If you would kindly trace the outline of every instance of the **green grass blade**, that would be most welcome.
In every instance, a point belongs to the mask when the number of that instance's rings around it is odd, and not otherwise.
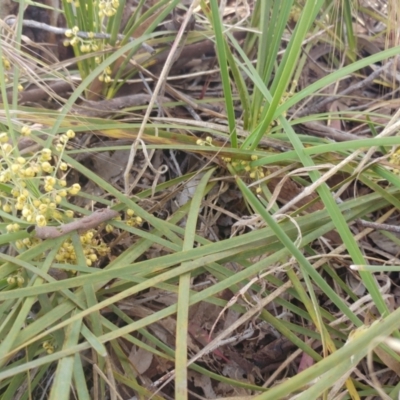
[[[201,2],[203,10],[210,20],[212,24],[215,35],[216,45],[216,51],[220,68],[220,72],[224,94],[224,99],[228,121],[231,143],[233,148],[238,148],[235,114],[233,103],[232,91],[231,86],[226,52],[227,46],[223,33],[223,28],[218,7],[218,4],[216,0],[211,0],[210,3],[211,9],[210,11],[203,1]]]

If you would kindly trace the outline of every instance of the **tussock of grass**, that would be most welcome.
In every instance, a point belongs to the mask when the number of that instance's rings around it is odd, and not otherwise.
[[[0,110],[0,393],[1,399],[140,399],[251,398],[255,399],[398,398],[399,388],[399,311],[397,307],[400,183],[396,57],[400,51],[396,41],[398,7],[396,2],[253,1],[243,2],[186,2],[163,0],[137,3],[127,19],[125,2],[61,2],[62,37],[50,25],[38,31],[23,28],[23,13],[18,14],[15,27],[1,20],[0,67],[2,106]],[[72,57],[59,49],[60,62],[38,39],[40,33],[46,41],[65,42]],[[39,228],[56,227],[44,238],[38,237]],[[114,210],[107,219],[95,220],[105,208]],[[56,15],[42,9],[40,15]],[[33,13],[28,7],[25,20]]]

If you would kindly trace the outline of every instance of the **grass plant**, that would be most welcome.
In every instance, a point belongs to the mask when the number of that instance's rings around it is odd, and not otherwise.
[[[51,64],[40,48],[26,43],[22,11],[11,28],[1,19],[0,54],[0,235],[0,398],[5,400],[26,399],[193,399],[197,398],[306,399],[397,399],[400,393],[399,318],[397,304],[400,188],[398,73],[395,67],[400,51],[397,26],[392,15],[400,15],[396,1],[296,1],[257,0],[244,2],[195,1],[191,6],[177,0],[140,1],[133,7],[123,0],[77,1],[62,0],[59,11],[65,21],[64,34],[56,39],[73,50],[73,58]],[[151,99],[138,104],[102,110],[101,100],[117,100],[134,94],[137,87]],[[114,209],[116,217],[87,228],[86,222],[99,210]],[[57,227],[59,232],[78,221],[79,227],[62,235],[38,237],[39,228]],[[36,89],[48,93],[33,102],[20,100]],[[210,46],[202,54],[184,53],[191,46]],[[188,8],[193,14],[187,29],[179,30]],[[59,82],[73,85],[60,94],[51,89]],[[379,67],[384,71],[369,82],[368,78]],[[271,349],[275,339],[279,345],[279,357]],[[20,0],[20,11],[29,4]]]

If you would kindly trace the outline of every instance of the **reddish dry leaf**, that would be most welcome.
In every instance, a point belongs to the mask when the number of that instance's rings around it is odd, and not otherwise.
[[[305,353],[303,353],[301,359],[297,372],[299,373],[308,368],[314,365],[314,360],[312,357]]]

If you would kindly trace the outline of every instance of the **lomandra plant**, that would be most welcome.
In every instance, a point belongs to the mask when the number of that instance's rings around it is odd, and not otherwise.
[[[118,90],[126,81],[130,77],[138,72],[135,68],[128,68],[129,61],[137,52],[141,45],[144,52],[150,56],[157,52],[148,45],[138,44],[132,48],[121,58],[115,61],[107,61],[109,55],[119,48],[134,40],[137,35],[144,36],[151,34],[158,25],[180,2],[176,0],[171,2],[163,0],[145,9],[145,1],[140,1],[132,14],[127,19],[125,0],[102,0],[90,2],[82,1],[71,1],[63,0],[64,17],[69,28],[65,34],[66,38],[64,42],[65,47],[71,45],[78,60],[78,68],[82,79],[86,77],[99,65],[104,66],[102,72],[95,77],[99,81],[90,86],[87,95],[90,99],[93,92],[100,93],[108,98],[113,98]],[[84,36],[78,35],[79,31]],[[151,35],[155,37],[160,35]]]
[[[151,115],[139,148],[195,154],[201,174],[194,170],[138,191],[131,197],[74,158],[76,154],[104,151],[104,147],[77,149],[67,146],[66,132],[95,132],[105,137],[128,139],[137,134],[143,118],[133,122],[68,114],[83,93],[89,99],[114,97],[129,78],[147,69],[159,53],[170,50],[176,33],[167,32],[160,24],[179,2],[161,0],[144,9],[146,1],[140,1],[122,28],[119,23],[125,10],[124,2],[63,2],[66,25],[65,44],[74,49],[80,83],[61,110],[44,116],[38,108],[7,104],[6,87],[18,94],[19,77],[25,77],[21,64],[6,62],[9,83],[1,86],[4,107],[2,133],[3,165],[1,244],[7,244],[7,254],[0,253],[0,385],[4,399],[14,399],[19,390],[22,398],[49,394],[50,400],[69,399],[71,387],[78,399],[123,397],[187,399],[195,383],[207,381],[216,396],[252,396],[259,399],[361,398],[366,396],[397,397],[400,387],[395,379],[376,384],[373,368],[395,367],[400,360],[387,336],[399,337],[399,311],[392,309],[370,269],[362,267],[359,277],[362,293],[355,291],[347,278],[348,264],[368,266],[368,261],[384,260],[360,249],[365,232],[353,225],[355,220],[379,217],[400,208],[396,148],[400,144],[395,121],[385,127],[389,118],[367,111],[338,113],[329,110],[301,113],[319,92],[355,73],[365,83],[364,68],[400,54],[395,46],[363,58],[352,36],[352,23],[359,19],[354,2],[290,1],[254,0],[240,27],[248,30],[243,44],[232,33],[236,25],[224,15],[223,1],[198,1],[195,18],[208,30],[186,33],[181,45],[206,37],[214,40],[223,94],[216,91],[209,97],[179,103],[199,118],[201,104],[222,103],[223,111],[193,120]],[[227,377],[225,346],[252,326],[262,335],[267,325],[282,343],[292,343],[296,349],[287,374],[271,371],[247,369],[247,380],[234,373]],[[125,211],[125,220],[110,220],[101,235],[111,247],[109,254],[100,253],[95,231],[75,232],[33,243],[31,226],[54,225],[60,230],[76,210],[77,220],[91,211],[74,203],[78,195],[99,207]],[[298,125],[324,120],[356,124],[365,119],[370,137],[352,136],[344,143],[299,133]],[[325,75],[308,82],[303,75],[310,51],[322,38],[333,50],[323,55],[330,63]],[[217,314],[214,319],[222,322],[228,307],[236,317],[221,329],[207,330],[195,325],[189,308],[201,303]],[[40,133],[48,135],[44,143],[33,131],[32,135],[42,148],[28,155],[18,153],[18,139],[40,120],[45,126]],[[91,180],[104,191],[101,197],[64,184],[65,165],[79,173],[81,181]],[[259,341],[254,332],[249,341],[232,347],[238,364],[246,365],[257,358],[257,369],[269,352],[239,352]],[[217,214],[237,219],[243,228],[239,236],[219,236],[221,225],[209,226]],[[132,364],[138,349],[157,365],[151,378]],[[361,181],[366,193],[340,198],[347,186]],[[51,268],[69,272],[66,278],[56,281],[49,273]],[[222,197],[230,199],[235,205],[225,213]],[[161,204],[167,217],[148,211]],[[181,200],[182,187],[192,193],[185,204]],[[131,149],[114,144],[106,149],[113,152]],[[346,178],[327,184],[339,171]],[[333,239],[321,239],[335,229],[339,234]],[[212,365],[198,358],[212,353]],[[344,25],[332,19],[332,15],[343,15]],[[189,368],[204,379],[193,379]],[[328,123],[322,129],[333,132]],[[145,229],[137,228],[145,220]]]
[[[4,233],[16,233],[32,226],[41,228],[54,224],[65,224],[72,220],[74,213],[69,206],[68,199],[79,194],[81,188],[78,182],[68,186],[67,181],[67,173],[70,168],[62,159],[62,155],[69,140],[75,137],[74,130],[68,130],[65,134],[61,135],[55,145],[55,155],[50,148],[43,148],[27,156],[19,155],[18,148],[11,145],[7,132],[0,133],[0,139],[2,143],[0,147],[1,158],[0,169],[0,195]],[[98,260],[98,255],[103,256],[107,254],[108,248],[105,243],[95,237],[97,233],[94,229],[81,235],[80,239],[86,259],[86,263],[89,267]],[[77,258],[73,245],[70,240],[66,239],[55,258],[58,262],[76,264]],[[41,239],[34,236],[16,240],[14,244],[18,251],[22,252],[38,245]],[[25,125],[21,129],[21,137],[27,138],[31,137],[31,128]],[[15,283],[15,274],[11,274],[7,280],[9,284]],[[18,286],[22,286],[23,281],[20,277],[18,281]],[[18,279],[21,274],[17,273]]]

